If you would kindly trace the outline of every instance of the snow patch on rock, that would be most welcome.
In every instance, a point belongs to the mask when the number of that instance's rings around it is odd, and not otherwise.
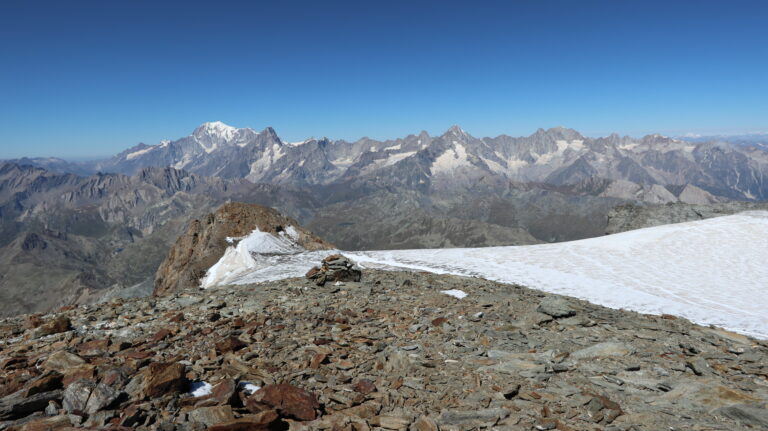
[[[212,385],[204,381],[197,381],[195,382],[191,382],[189,386],[189,393],[194,397],[203,397],[212,394]]]
[[[255,229],[247,236],[239,238],[227,237],[226,241],[233,245],[228,247],[218,262],[208,269],[206,275],[201,281],[201,288],[207,288],[217,285],[225,285],[232,282],[244,273],[260,268],[270,264],[269,256],[282,256],[296,254],[306,250],[295,242],[300,234],[293,226],[289,226],[277,235]]]
[[[152,146],[127,154],[125,157],[126,160],[131,160],[135,158],[148,153],[157,148],[156,146]]]

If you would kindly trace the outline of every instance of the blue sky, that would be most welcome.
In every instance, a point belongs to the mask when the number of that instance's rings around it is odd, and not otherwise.
[[[528,135],[540,127],[568,126],[590,135],[665,133],[727,133],[768,131],[768,3],[760,1],[445,1],[433,2],[399,1],[216,2],[98,1],[56,2],[4,0],[0,5],[0,158],[48,155],[73,157],[109,155],[142,141],[150,144],[187,135],[202,122],[219,120],[238,127],[261,128],[272,125],[285,140],[299,140],[309,136],[393,138],[424,130],[437,135],[456,123],[475,136]]]

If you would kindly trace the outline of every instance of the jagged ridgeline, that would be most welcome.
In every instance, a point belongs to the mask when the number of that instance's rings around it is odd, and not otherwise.
[[[763,200],[768,198],[768,155],[761,147],[713,142],[692,142],[656,135],[634,138],[615,134],[599,138],[586,137],[574,130],[560,127],[547,130],[541,129],[529,137],[498,136],[491,138],[475,138],[456,125],[441,135],[432,137],[425,132],[394,140],[380,141],[364,138],[353,142],[313,138],[293,143],[284,142],[271,127],[260,132],[247,128],[235,128],[219,122],[202,124],[189,136],[155,145],[140,144],[108,159],[76,164],[53,159],[23,159],[24,164],[36,164],[49,170],[78,173],[112,172],[134,175],[147,167],[173,167],[205,176],[248,180],[252,182],[312,186],[336,183],[400,185],[419,190],[472,185],[487,177],[500,178],[519,183],[543,183],[557,186],[576,185],[614,197],[638,199],[653,203],[681,201],[689,203],[706,203],[722,198],[745,200]]]

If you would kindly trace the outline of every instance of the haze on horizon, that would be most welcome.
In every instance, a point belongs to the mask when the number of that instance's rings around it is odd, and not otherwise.
[[[271,125],[285,141],[298,141],[313,136],[352,140],[365,136],[377,139],[397,138],[424,130],[437,135],[456,123],[475,136],[529,135],[537,129],[563,125],[593,137],[616,133],[638,136],[651,133],[711,135],[764,132],[768,130],[768,77],[768,32],[764,24],[768,5],[758,1],[645,2],[639,3],[599,1],[483,2],[390,2],[375,4],[346,1],[276,4],[180,2],[82,2],[75,6],[57,2],[6,1],[0,19],[0,158],[27,156],[81,157],[114,154],[139,142],[151,144],[188,135],[200,123],[219,120],[234,126],[261,129]]]

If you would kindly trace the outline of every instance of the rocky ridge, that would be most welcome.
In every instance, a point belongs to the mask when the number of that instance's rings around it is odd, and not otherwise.
[[[448,431],[487,428],[502,430],[718,430],[765,429],[768,425],[768,343],[713,328],[702,327],[672,316],[651,316],[600,307],[574,299],[478,279],[420,273],[367,270],[360,282],[329,283],[322,287],[304,277],[255,285],[180,292],[150,299],[116,299],[105,306],[69,307],[53,314],[22,316],[0,320],[0,428],[18,430],[125,427],[141,430],[239,430],[243,429]]]
[[[205,276],[207,270],[213,266],[224,254],[226,249],[239,239],[245,237],[255,230],[274,235],[285,233],[287,229],[293,229],[296,235],[295,241],[296,245],[307,251],[313,251],[333,248],[333,246],[301,227],[297,221],[281,214],[274,209],[254,204],[234,203],[224,205],[202,218],[191,221],[185,233],[179,237],[160,266],[155,276],[154,295],[165,295],[175,291],[199,287],[201,278]]]
[[[662,225],[707,219],[747,211],[768,210],[768,203],[740,202],[727,202],[714,204],[698,205],[679,203],[670,203],[663,205],[647,205],[625,204],[617,206],[609,211],[606,234],[613,234],[626,231]]]

